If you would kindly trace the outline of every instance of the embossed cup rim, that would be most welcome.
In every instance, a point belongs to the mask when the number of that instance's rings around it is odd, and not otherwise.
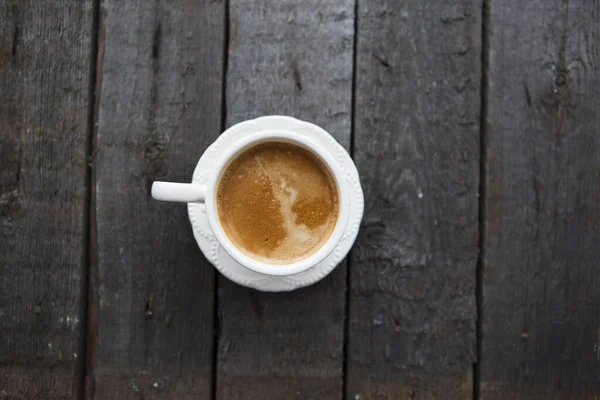
[[[350,211],[350,198],[344,174],[332,155],[313,140],[301,134],[285,130],[269,130],[254,133],[234,143],[225,151],[208,178],[206,189],[205,205],[209,224],[218,242],[233,259],[246,268],[262,274],[281,276],[298,274],[311,268],[321,262],[334,251],[344,234],[348,222]],[[328,240],[316,252],[301,260],[288,264],[271,264],[259,261],[244,253],[235,246],[226,235],[218,217],[216,199],[218,186],[221,176],[232,161],[241,153],[247,149],[262,143],[275,141],[294,144],[306,149],[317,156],[329,169],[334,179],[338,193],[338,199],[339,209],[336,224]]]

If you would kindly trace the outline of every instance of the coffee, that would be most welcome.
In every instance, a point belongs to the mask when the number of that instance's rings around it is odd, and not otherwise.
[[[220,179],[217,196],[217,206],[220,222],[229,240],[242,252],[259,261],[271,264],[288,264],[307,258],[323,246],[332,233],[337,222],[339,207],[338,192],[332,174],[326,165],[311,152],[297,145],[280,142],[267,142],[253,147],[243,152],[228,166]]]

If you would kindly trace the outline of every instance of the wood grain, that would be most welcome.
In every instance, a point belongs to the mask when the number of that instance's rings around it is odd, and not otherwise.
[[[596,399],[600,397],[600,284],[598,269],[600,254],[600,84],[600,3],[596,1],[541,0],[528,2],[501,0],[491,2],[489,25],[489,83],[485,141],[486,154],[485,243],[484,267],[481,378],[481,399]]]
[[[69,399],[79,396],[82,374],[84,314],[85,238],[88,169],[87,162],[88,114],[89,101],[92,21],[92,1],[54,1],[50,3],[22,0],[0,2],[0,364],[0,398],[19,398]]]
[[[224,3],[217,1],[128,1],[106,0],[101,3],[99,50],[102,61],[98,69],[102,73],[94,168],[96,201],[98,298],[97,321],[97,351],[93,366],[96,381],[95,394],[97,399],[156,399],[211,398],[214,354],[214,269],[202,256],[193,238],[185,205],[156,202],[149,195],[153,180],[190,181],[196,161],[221,130],[222,90],[224,39]]]
[[[286,114],[316,123],[334,135],[339,142],[348,149],[350,141],[354,21],[353,1],[315,0],[302,1],[230,0],[229,55],[227,77],[227,124],[231,125],[246,119],[272,114]],[[219,276],[219,296],[220,336],[218,352],[217,399],[337,399],[342,398],[344,322],[346,282],[346,266],[345,261],[327,278],[317,285],[290,293],[266,294],[241,287]]]
[[[475,360],[476,320],[475,276],[478,253],[478,219],[481,9],[479,1],[429,2],[375,0],[358,2],[357,61],[354,155],[365,193],[365,214],[358,241],[352,253],[350,273],[350,308],[348,354],[347,399],[468,399],[472,397],[472,365]]]

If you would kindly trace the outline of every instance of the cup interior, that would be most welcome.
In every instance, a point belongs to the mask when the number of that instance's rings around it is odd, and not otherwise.
[[[237,142],[226,151],[211,174],[207,183],[206,207],[209,223],[217,239],[227,253],[236,261],[245,267],[259,273],[269,275],[293,275],[304,271],[318,264],[331,254],[343,236],[349,218],[349,199],[343,173],[333,157],[314,141],[298,133],[286,131],[266,131],[251,135]],[[257,145],[271,142],[288,143],[304,148],[321,160],[324,166],[328,168],[335,183],[338,196],[338,214],[336,222],[328,240],[313,253],[302,259],[288,264],[273,264],[260,261],[248,255],[234,245],[225,232],[218,215],[217,204],[217,195],[221,178],[228,167],[235,159],[247,150]]]

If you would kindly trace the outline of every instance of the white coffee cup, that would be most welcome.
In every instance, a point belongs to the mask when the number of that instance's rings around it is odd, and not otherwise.
[[[254,133],[230,144],[208,175],[206,186],[192,183],[154,182],[152,188],[152,198],[159,200],[190,203],[204,203],[210,227],[220,245],[239,264],[251,270],[262,274],[282,276],[296,274],[307,270],[315,266],[331,254],[341,240],[345,232],[350,214],[350,196],[348,183],[341,169],[332,156],[313,140],[299,133],[283,130],[272,130]],[[225,170],[234,159],[247,149],[264,142],[283,142],[297,145],[313,153],[328,167],[334,179],[338,193],[339,203],[338,217],[332,233],[327,241],[313,254],[301,260],[288,264],[279,264],[275,265],[262,262],[252,258],[241,251],[229,240],[221,224],[218,216],[216,196],[220,179]]]

